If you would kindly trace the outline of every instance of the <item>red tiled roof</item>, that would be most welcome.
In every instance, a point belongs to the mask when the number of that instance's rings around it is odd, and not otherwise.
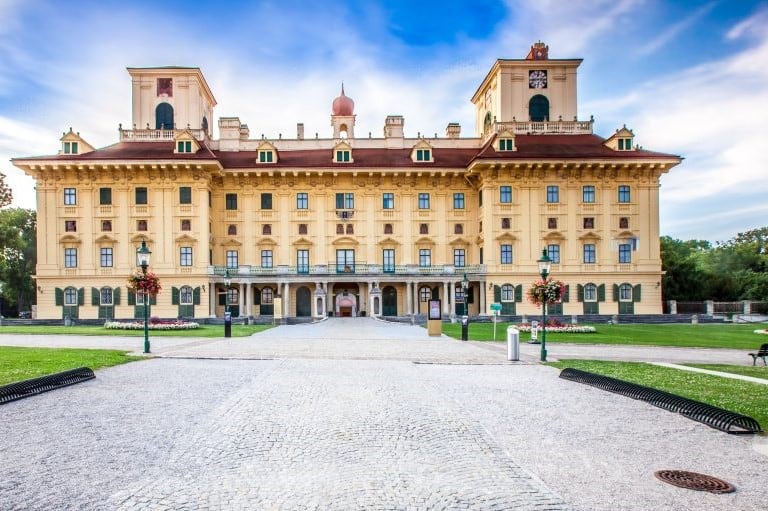
[[[516,135],[515,140],[516,152],[499,152],[494,149],[494,144],[490,143],[483,148],[478,155],[478,159],[591,159],[632,159],[655,158],[678,158],[680,156],[644,150],[622,151],[615,151],[605,146],[604,139],[596,135]]]
[[[215,155],[203,144],[200,150],[195,154],[183,153],[174,153],[175,142],[166,142],[121,142],[83,154],[62,154],[46,156],[17,158],[19,160],[50,160],[82,161],[99,160],[181,160],[198,159],[205,160],[216,159]]]

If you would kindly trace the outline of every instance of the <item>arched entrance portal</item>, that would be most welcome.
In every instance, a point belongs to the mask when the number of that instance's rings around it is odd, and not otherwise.
[[[337,284],[334,288],[336,293],[334,297],[334,314],[339,317],[355,317],[359,315],[360,308],[359,293],[359,285],[352,283],[346,283],[344,284]]]
[[[397,316],[397,293],[396,289],[392,286],[385,286],[382,291],[382,316]]]
[[[296,294],[296,317],[307,317],[311,316],[312,309],[312,305],[311,292],[307,287],[303,286],[297,289]]]

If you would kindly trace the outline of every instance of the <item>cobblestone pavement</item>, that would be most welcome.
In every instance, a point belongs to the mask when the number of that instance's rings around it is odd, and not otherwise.
[[[282,327],[248,339],[192,341],[167,347],[165,354],[175,358],[199,354],[212,359],[158,358],[98,371],[96,380],[0,406],[0,510],[94,509],[399,509],[762,510],[765,506],[764,477],[767,460],[764,438],[728,435],[652,406],[557,378],[558,370],[535,364],[506,364],[499,352],[479,343],[425,338],[418,330],[379,328],[373,323],[328,322],[324,327],[345,326],[329,339],[321,329]],[[720,477],[737,486],[736,494],[717,495],[680,489],[656,481],[652,472],[664,469],[690,470]],[[224,359],[241,349],[251,360],[214,360],[216,345]],[[254,360],[272,350],[275,360]],[[297,344],[280,351],[276,341]],[[387,339],[394,331],[405,338]]]

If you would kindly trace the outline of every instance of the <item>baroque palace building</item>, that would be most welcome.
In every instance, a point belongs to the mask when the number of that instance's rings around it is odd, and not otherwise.
[[[141,318],[143,300],[126,289],[127,277],[136,270],[136,250],[144,240],[152,252],[151,269],[159,275],[163,288],[151,310],[153,317],[222,317],[227,299],[233,315],[255,317],[402,316],[426,313],[428,299],[441,298],[443,314],[489,315],[491,303],[500,303],[504,315],[537,314],[540,309],[527,301],[524,293],[538,277],[537,260],[545,249],[553,262],[551,275],[569,285],[564,303],[552,307],[549,313],[573,315],[661,313],[661,266],[659,240],[659,177],[682,160],[679,156],[643,150],[624,126],[606,139],[593,133],[593,120],[577,119],[577,72],[581,59],[550,59],[546,45],[536,42],[525,59],[498,59],[470,99],[475,107],[475,136],[461,137],[459,124],[449,122],[444,136],[405,136],[403,116],[387,116],[381,138],[356,134],[354,101],[343,93],[332,102],[330,137],[305,136],[303,124],[298,124],[296,138],[251,138],[248,126],[235,117],[219,118],[219,139],[212,138],[214,97],[200,69],[183,67],[131,68],[133,129],[119,128],[119,142],[97,150],[71,129],[63,135],[58,155],[13,159],[14,164],[36,179],[38,223],[37,318]]]

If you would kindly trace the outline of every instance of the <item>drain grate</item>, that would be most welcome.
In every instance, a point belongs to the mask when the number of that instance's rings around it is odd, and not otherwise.
[[[735,491],[734,486],[727,482],[717,478],[708,475],[692,472],[673,470],[661,470],[654,473],[655,477],[662,481],[675,486],[683,488],[701,491],[705,491],[716,494],[720,494],[729,493]]]

